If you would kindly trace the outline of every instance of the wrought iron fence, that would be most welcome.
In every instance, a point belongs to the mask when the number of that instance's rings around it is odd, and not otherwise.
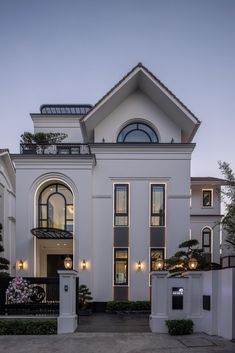
[[[30,290],[30,295],[28,300],[24,303],[16,304],[11,302],[8,297],[6,292],[10,282],[13,278],[0,278],[0,315],[22,315],[53,316],[57,316],[59,313],[59,278],[30,277],[24,278],[28,282]]]
[[[221,264],[222,268],[226,268],[235,267],[235,255],[229,255],[231,256],[226,256],[221,258]]]

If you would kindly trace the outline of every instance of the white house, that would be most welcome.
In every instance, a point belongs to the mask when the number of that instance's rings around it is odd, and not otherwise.
[[[0,149],[0,223],[2,226],[2,232],[1,230],[3,240],[4,254],[0,254],[10,261],[10,269],[11,274],[15,274],[15,170],[11,159],[9,153],[8,149]]]
[[[220,200],[216,191],[224,181],[213,178],[190,178],[191,155],[195,147],[192,139],[201,123],[196,116],[142,64],[138,64],[94,106],[86,105],[43,105],[39,114],[31,114],[35,132],[63,132],[69,136],[60,144],[42,145],[21,145],[21,153],[12,156],[16,170],[16,255],[17,263],[23,262],[23,269],[17,266],[19,273],[25,276],[53,276],[62,266],[66,254],[73,260],[73,268],[79,271],[80,283],[86,284],[91,290],[95,302],[102,303],[113,299],[120,300],[149,300],[150,288],[149,271],[153,269],[157,257],[167,258],[174,254],[179,244],[191,237],[199,239],[211,260],[215,262],[220,262],[220,229],[213,226],[220,218]]]

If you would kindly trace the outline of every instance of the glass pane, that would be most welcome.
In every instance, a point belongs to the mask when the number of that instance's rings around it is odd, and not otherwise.
[[[124,142],[140,142],[147,143],[151,142],[150,136],[143,131],[141,130],[135,130],[127,134]]]
[[[128,217],[126,216],[116,216],[115,219],[115,226],[128,226]]]
[[[67,221],[66,228],[67,231],[72,232],[73,232],[73,221]]]
[[[45,203],[46,205],[47,201],[47,200],[50,194],[53,194],[51,193],[56,192],[56,187],[55,185],[51,185],[49,186],[42,192],[41,196],[41,200],[38,201],[41,203]]]
[[[160,221],[160,217],[158,216],[152,216],[151,219],[151,225],[154,226],[158,226],[162,225]]]
[[[58,185],[58,192],[64,195],[67,204],[73,204],[73,196],[71,192],[67,187],[62,185]]]
[[[163,212],[164,204],[164,186],[158,185],[152,185],[152,213],[159,213]]]
[[[47,221],[46,220],[44,221],[40,221],[39,225],[40,223],[40,227],[41,227],[47,228]]]
[[[154,131],[148,126],[144,124],[139,124],[139,129],[144,131],[149,135],[151,142],[158,142],[157,136],[156,135]]]
[[[116,214],[126,214],[127,212],[127,185],[117,185],[115,186],[115,190],[116,196],[115,194],[116,202],[116,206],[115,208]]]
[[[127,260],[128,254],[128,253],[127,249],[122,249],[120,250],[116,250],[115,253],[115,258],[120,258],[124,259],[125,257]]]
[[[64,229],[65,221],[65,203],[64,199],[61,195],[57,194],[53,194],[49,199],[48,206],[48,226],[52,228]]]
[[[211,191],[203,191],[203,206],[211,206]]]
[[[164,250],[162,249],[151,249],[151,271],[158,270],[157,265],[157,260],[159,259],[163,259],[164,257]]]
[[[203,233],[203,246],[209,246],[210,244],[210,230],[204,230]]]
[[[73,218],[74,213],[74,209],[73,205],[68,205],[66,206],[67,216],[66,214],[67,219],[68,219],[72,220]]]
[[[39,215],[40,219],[47,219],[47,206],[45,205],[41,205],[39,209],[40,209],[40,217]]]
[[[126,284],[127,282],[127,266],[126,261],[120,261],[120,260],[116,262],[115,265],[116,268],[115,269],[116,276],[115,281],[116,284]]]

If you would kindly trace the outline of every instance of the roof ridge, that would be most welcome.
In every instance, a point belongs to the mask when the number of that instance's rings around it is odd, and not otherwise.
[[[140,68],[144,70],[166,90],[171,96],[177,100],[180,105],[185,109],[196,119],[198,124],[202,123],[201,122],[195,115],[168,87],[150,71],[142,62],[139,62],[138,64],[134,66],[131,70],[127,72],[128,73],[121,78],[107,93],[100,98],[86,114],[82,117],[81,121],[83,121],[89,113],[90,114],[108,95],[112,92],[130,75],[138,68]]]

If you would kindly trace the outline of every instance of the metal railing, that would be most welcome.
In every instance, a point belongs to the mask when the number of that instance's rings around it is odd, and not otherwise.
[[[89,145],[85,144],[62,143],[52,144],[38,144],[34,143],[30,144],[26,143],[22,143],[21,145],[20,143],[20,153],[26,155],[80,155],[87,155],[91,154],[90,147]]]
[[[221,258],[221,264],[222,268],[226,268],[235,267],[235,255],[230,255],[232,256],[226,256]]]
[[[24,303],[16,304],[11,303],[8,296],[6,292],[10,282],[14,278],[8,277],[10,278],[0,278],[0,315],[17,315],[53,316],[57,316],[59,313],[59,277],[50,278],[38,277],[28,277],[24,278],[28,283],[31,293],[29,299]]]

